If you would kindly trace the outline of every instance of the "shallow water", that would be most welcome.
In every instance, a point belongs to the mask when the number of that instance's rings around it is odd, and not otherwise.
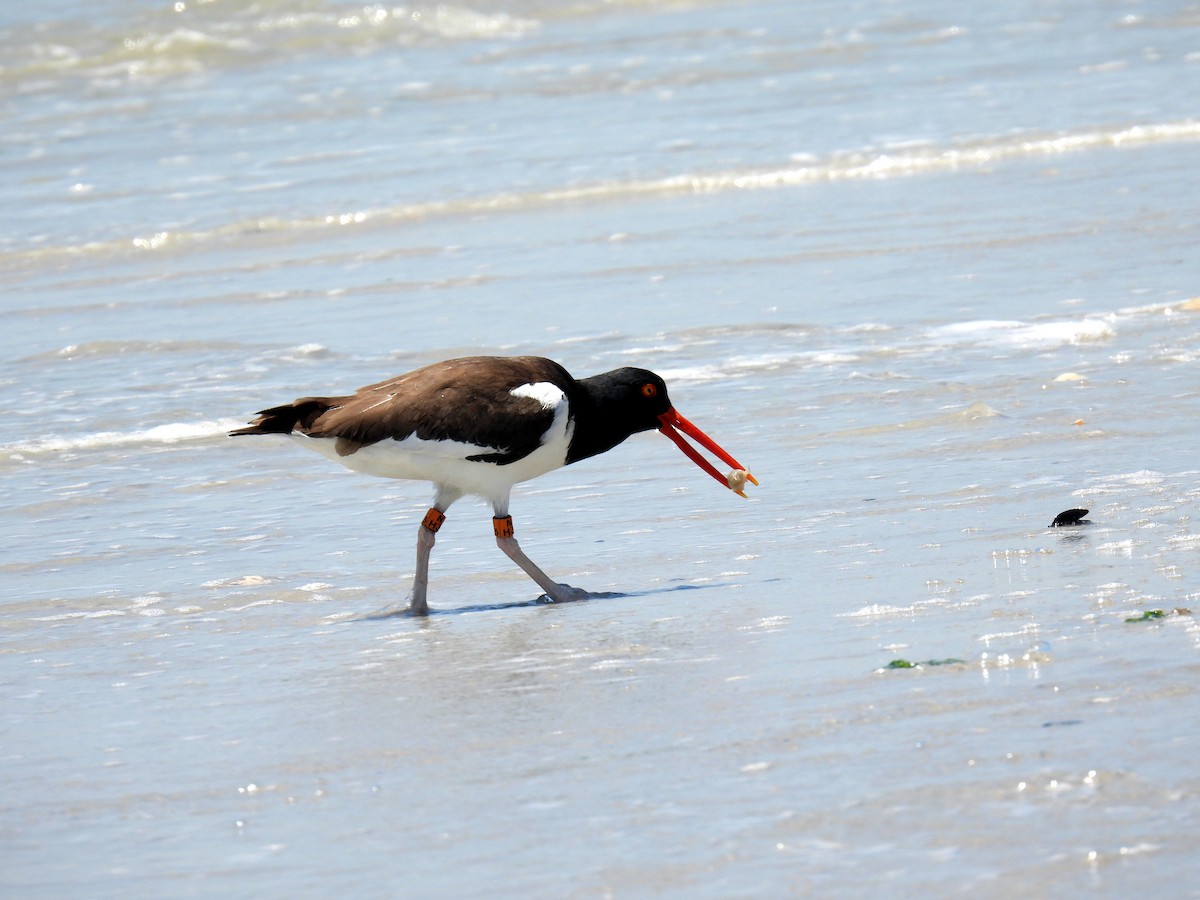
[[[733,896],[909,894],[1194,896],[1196,826],[1197,534],[1200,322],[1195,251],[1195,10],[1164,5],[1063,3],[970,10],[933,1],[883,7],[745,3],[556,5],[510,0],[460,7],[353,7],[310,0],[260,4],[55,4],[0,12],[5,208],[22,210],[0,224],[0,370],[13,422],[0,443],[4,494],[0,676],[3,692],[2,886],[20,895]],[[661,372],[678,407],[752,468],[763,484],[745,502],[719,489],[654,434],[516,489],[512,508],[524,549],[555,577],[595,593],[589,601],[554,606],[494,548],[486,507],[467,498],[452,509],[434,552],[428,622],[387,615],[404,604],[427,486],[358,477],[283,441],[223,437],[260,407],[306,394],[344,391],[440,358],[478,352],[549,354],[580,376],[631,363]],[[1088,507],[1090,524],[1050,530],[1055,514]]]

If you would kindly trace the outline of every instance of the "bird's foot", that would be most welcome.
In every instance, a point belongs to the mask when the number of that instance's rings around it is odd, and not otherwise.
[[[402,614],[417,617],[427,617],[429,614],[429,608],[427,603],[423,601],[419,602],[413,601],[403,610]]]
[[[565,584],[557,583],[554,591],[547,591],[539,597],[539,602],[554,603],[562,603],[586,600],[593,596],[588,591]]]
[[[365,617],[372,620],[381,620],[397,618],[417,618],[426,619],[430,613],[427,605],[416,610],[411,603],[407,606],[403,607],[394,607],[382,609]]]

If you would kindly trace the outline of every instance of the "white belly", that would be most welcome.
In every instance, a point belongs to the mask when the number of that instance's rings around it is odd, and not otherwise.
[[[495,448],[453,441],[426,441],[413,436],[400,440],[389,439],[365,446],[345,456],[339,456],[336,450],[336,440],[331,438],[312,438],[297,434],[292,435],[301,445],[353,470],[380,477],[420,480],[451,488],[459,493],[477,495],[494,501],[506,499],[513,485],[536,477],[564,465],[574,423],[569,419],[565,399],[556,410],[553,421],[536,450],[518,461],[504,465],[488,462],[470,461],[467,457],[497,452]]]

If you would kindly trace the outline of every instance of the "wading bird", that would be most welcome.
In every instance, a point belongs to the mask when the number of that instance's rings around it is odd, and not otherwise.
[[[432,481],[436,496],[418,531],[416,566],[409,610],[414,614],[427,615],[428,562],[448,506],[466,494],[481,496],[492,503],[494,532],[498,546],[554,601],[577,599],[587,593],[554,582],[523,553],[515,538],[508,504],[513,485],[612,449],[634,433],[658,429],[709,475],[744,497],[744,484],[759,482],[719,445],[674,410],[663,379],[648,370],[626,367],[576,381],[560,364],[541,357],[480,357],[446,360],[358,390],[354,395],[304,398],[260,412],[256,420],[230,435],[284,434],[348,468],[376,476]],[[734,469],[724,476],[680,435],[682,431]]]

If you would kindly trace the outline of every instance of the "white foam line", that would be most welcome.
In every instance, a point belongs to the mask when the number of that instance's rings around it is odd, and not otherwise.
[[[170,232],[78,246],[41,248],[0,256],[0,264],[24,264],[28,258],[83,254],[173,249],[252,232],[285,232],[427,220],[431,218],[519,212],[583,202],[602,202],[643,197],[769,189],[833,181],[900,177],[981,167],[1007,160],[1163,143],[1200,140],[1200,120],[1187,120],[1040,136],[1016,135],[966,140],[951,146],[925,145],[846,151],[777,168],[674,175],[658,179],[605,182],[522,193],[502,193],[489,196],[451,200],[438,200],[292,219],[265,216],[249,221],[231,222],[208,231]]]
[[[1031,323],[1012,320],[977,320],[950,324],[932,329],[928,335],[935,343],[959,342],[1032,348],[1077,344],[1110,339],[1116,333],[1109,322],[1099,318]]]
[[[19,458],[85,450],[149,444],[168,444],[209,439],[223,435],[233,428],[241,427],[242,423],[236,419],[222,419],[190,423],[170,423],[132,432],[97,432],[75,436],[54,436],[4,445],[0,445],[0,456]]]

